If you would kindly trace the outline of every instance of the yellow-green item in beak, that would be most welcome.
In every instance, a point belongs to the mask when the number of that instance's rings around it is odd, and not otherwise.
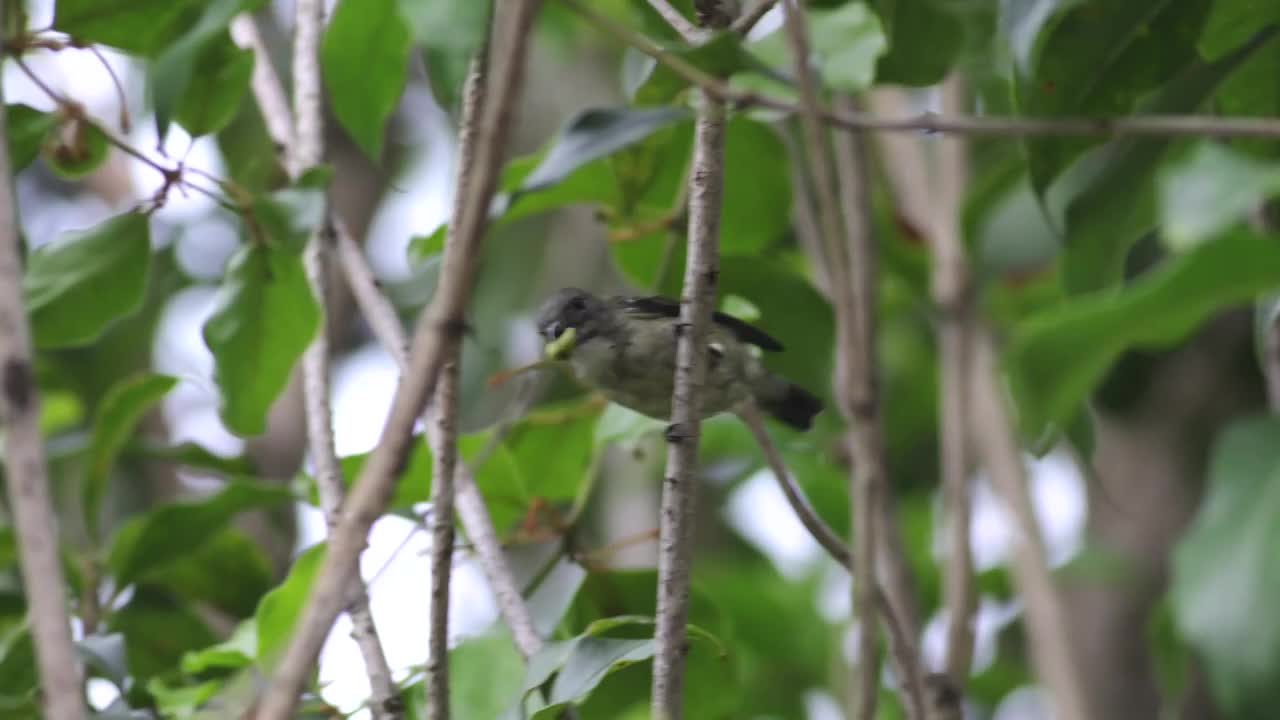
[[[545,345],[544,350],[544,355],[547,359],[558,360],[565,358],[575,348],[576,329],[571,326],[562,332],[560,336]]]

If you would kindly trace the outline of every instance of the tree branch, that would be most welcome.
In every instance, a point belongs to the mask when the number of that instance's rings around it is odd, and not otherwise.
[[[1082,117],[1040,118],[922,114],[903,117],[886,117],[855,111],[842,111],[819,105],[818,112],[824,123],[842,129],[887,132],[952,133],[981,136],[1064,136],[1109,137],[1125,135],[1226,138],[1231,137],[1280,138],[1280,120],[1272,118],[1193,115],[1142,115],[1118,117]],[[590,23],[606,33],[646,54],[707,94],[733,108],[762,107],[793,114],[802,113],[802,104],[771,95],[737,89],[660,46],[652,40],[577,0],[561,0]]]
[[[757,0],[751,8],[747,10],[735,20],[730,28],[735,32],[745,36],[748,35],[755,26],[776,4],[778,0]]]
[[[463,312],[472,285],[501,157],[511,125],[512,108],[519,95],[528,33],[538,6],[538,0],[509,0],[501,12],[494,13],[491,72],[485,96],[492,99],[484,104],[476,132],[476,158],[458,215],[451,220],[436,296],[419,317],[409,355],[409,370],[401,378],[382,436],[361,470],[340,522],[330,538],[329,547],[291,641],[262,700],[261,718],[282,720],[289,717],[331,624],[343,605],[348,586],[358,573],[358,558],[366,542],[368,530],[386,506],[407,453],[415,421],[434,390],[450,342],[461,334],[464,326]]]
[[[682,688],[692,544],[693,508],[697,491],[694,479],[700,430],[703,385],[706,368],[706,348],[718,270],[718,240],[723,178],[725,123],[725,108],[710,98],[702,98],[695,127],[693,169],[690,179],[688,254],[683,283],[671,423],[667,430],[668,458],[662,495],[659,545],[656,644],[653,673],[652,702],[654,717],[666,720],[678,720],[682,714]]]
[[[703,43],[710,37],[710,33],[703,29],[696,26],[667,0],[648,0],[649,4],[685,42],[691,45],[699,45]]]
[[[1084,720],[1092,717],[1080,673],[1073,656],[1073,644],[1061,603],[1046,557],[1044,542],[1032,506],[1025,465],[1005,403],[1004,392],[998,380],[998,361],[990,331],[981,328],[975,333],[970,387],[972,420],[977,448],[996,490],[1002,497],[1014,521],[1017,540],[1013,560],[1013,575],[1026,605],[1026,625],[1035,662],[1054,703],[1056,717],[1066,720]]]
[[[8,146],[0,141],[0,426],[4,431],[4,459],[7,493],[15,529],[28,616],[39,674],[44,717],[54,720],[81,720],[86,713],[82,697],[80,664],[73,646],[67,607],[67,594],[59,553],[58,527],[51,502],[44,444],[39,426],[40,402],[34,370],[31,332],[22,297],[23,278],[21,236],[18,228]],[[7,137],[7,114],[0,102],[0,137]]]
[[[321,311],[321,324],[302,358],[304,412],[309,449],[316,469],[315,475],[318,494],[329,532],[339,524],[345,492],[341,470],[334,445],[330,399],[329,313],[329,234],[319,227],[311,236],[304,253],[304,267],[311,290]],[[294,181],[306,170],[319,164],[323,158],[322,96],[319,64],[318,47],[323,18],[323,2],[319,0],[297,0],[295,7],[295,29],[293,49],[294,111],[295,126],[285,150],[286,169]],[[352,621],[352,636],[361,652],[369,679],[371,692],[370,705],[375,720],[394,720],[402,715],[402,706],[371,612],[367,591],[362,580],[356,579],[348,612]],[[266,56],[255,54],[255,61],[270,62]]]

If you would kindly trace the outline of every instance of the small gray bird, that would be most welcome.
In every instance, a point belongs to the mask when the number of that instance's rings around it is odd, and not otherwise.
[[[618,296],[606,299],[577,288],[563,288],[546,299],[536,321],[553,357],[567,361],[578,378],[614,402],[662,421],[670,419],[680,310],[678,301],[658,296]],[[766,412],[791,427],[808,431],[816,414],[823,408],[820,400],[806,390],[767,370],[748,346],[753,345],[765,351],[782,351],[782,344],[758,328],[724,313],[715,312],[708,340],[709,358],[702,402],[703,418],[731,410],[750,397]]]

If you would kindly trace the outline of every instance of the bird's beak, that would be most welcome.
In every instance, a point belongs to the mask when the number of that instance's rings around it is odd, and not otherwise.
[[[564,332],[565,328],[564,324],[557,320],[543,327],[543,334],[548,342],[556,340]]]

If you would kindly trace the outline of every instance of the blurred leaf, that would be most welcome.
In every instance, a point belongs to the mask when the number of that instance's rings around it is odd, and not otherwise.
[[[682,108],[665,106],[645,108],[601,108],[584,110],[569,121],[553,140],[539,163],[523,180],[514,194],[537,191],[559,182],[571,172],[589,161],[605,156],[646,138],[657,130],[689,117],[688,111]]]
[[[1173,606],[1181,632],[1202,656],[1214,695],[1227,715],[1238,718],[1269,717],[1280,700],[1280,617],[1273,611],[1280,599],[1280,558],[1274,550],[1280,545],[1280,525],[1274,521],[1280,514],[1280,419],[1254,418],[1235,422],[1216,441],[1209,470],[1206,495],[1198,514],[1174,551],[1171,591]]]
[[[223,457],[193,442],[186,442],[175,445],[158,445],[144,441],[127,445],[122,452],[126,456],[135,456],[151,460],[166,461],[192,469],[208,471],[224,475],[252,475],[254,471],[253,465],[245,456]]]
[[[1182,339],[1211,314],[1223,308],[1250,300],[1255,295],[1280,284],[1280,243],[1240,231],[1200,245],[1182,255],[1172,258],[1119,292],[1090,294],[1028,318],[1015,332],[1006,360],[1025,431],[1034,438],[1047,426],[1064,427],[1119,354],[1130,348],[1161,348]]]
[[[1087,168],[1076,167],[1064,181],[1080,189],[1069,202],[1066,212],[1067,234],[1062,272],[1064,285],[1071,292],[1095,289],[1114,283],[1120,277],[1124,259],[1132,243],[1155,224],[1154,173],[1163,154],[1172,143],[1171,139],[1131,138],[1115,140],[1090,159]],[[1230,55],[1210,64],[1194,61],[1150,99],[1143,109],[1155,112],[1175,113],[1195,111],[1223,79],[1256,49],[1273,40],[1279,27],[1260,35]]]
[[[76,642],[77,649],[88,664],[122,691],[126,690],[129,676],[125,641],[123,634],[115,633],[89,635]]]
[[[251,617],[261,598],[272,586],[274,579],[270,562],[263,548],[237,527],[225,527],[207,541],[185,553],[184,561],[166,563],[146,573],[143,577],[145,583],[166,587],[181,597],[204,603],[235,618]]]
[[[177,378],[171,376],[151,373],[142,373],[118,382],[109,390],[99,406],[94,421],[89,450],[89,462],[84,481],[84,516],[91,533],[96,536],[102,497],[106,491],[110,472],[119,454],[145,413],[175,386]]]
[[[1051,33],[1055,22],[1068,10],[1088,0],[1008,0],[1000,3],[998,24],[1003,35],[1007,38],[1019,71],[1025,72],[1035,65],[1035,52],[1041,39],[1041,35],[1046,29]]]
[[[395,0],[346,0],[338,3],[324,35],[320,53],[324,80],[335,116],[369,158],[378,163],[382,153],[384,128],[403,91],[411,41],[410,30],[401,14],[400,3]]]
[[[1230,52],[1267,25],[1280,22],[1280,4],[1255,0],[1214,0],[1198,44],[1199,50],[1206,59],[1214,60]]]
[[[148,218],[140,213],[124,213],[86,230],[67,233],[51,244],[37,248],[28,258],[23,280],[23,290],[36,344],[42,348],[82,345],[96,340],[113,322],[138,310],[145,294],[151,255]]]
[[[207,91],[209,87],[192,87],[192,81],[197,71],[209,72],[210,68],[200,66],[200,59],[218,51],[209,49],[219,37],[226,38],[228,25],[235,15],[257,4],[257,0],[209,0],[196,6],[203,8],[197,21],[182,29],[182,34],[159,54],[154,63],[149,64],[149,84],[158,136],[164,139],[170,122],[189,92]],[[231,88],[221,87],[218,92],[225,95]],[[240,85],[240,93],[246,89],[248,85]]]
[[[184,673],[195,675],[214,669],[228,669],[235,670],[249,666],[257,655],[257,634],[256,621],[251,618],[238,625],[228,640],[198,651],[190,652],[183,656],[181,666]]]
[[[242,248],[231,260],[213,312],[203,327],[203,336],[215,359],[215,375],[223,397],[221,417],[229,429],[240,435],[255,435],[265,430],[266,412],[287,383],[295,363],[312,339],[319,322],[319,311],[304,274],[300,256],[289,249],[254,242]]]
[[[447,111],[458,107],[469,63],[484,41],[491,13],[492,0],[441,0],[433,2],[421,2],[417,0],[399,0],[400,11],[411,33],[413,43],[422,47],[429,82],[438,104]]]
[[[313,579],[325,556],[326,544],[322,542],[308,548],[295,558],[285,579],[280,585],[264,596],[256,611],[255,620],[257,631],[257,660],[263,668],[272,668],[292,635],[294,625],[308,598]]]
[[[870,4],[878,16],[888,38],[888,52],[880,56],[876,68],[875,78],[878,84],[896,84],[916,86],[931,85],[943,79],[961,49],[964,38],[964,28],[946,4],[932,0],[871,0]]]
[[[85,412],[79,397],[76,393],[55,390],[50,392],[45,392],[41,398],[39,427],[42,434],[46,436],[50,436],[72,428],[80,423]]]
[[[291,500],[293,496],[286,488],[262,485],[236,480],[228,483],[218,492],[204,499],[167,504],[130,519],[117,532],[109,547],[107,565],[120,589],[125,587],[147,572],[185,557],[218,534],[236,514],[249,509],[274,505]]]
[[[1280,114],[1280,76],[1273,72],[1274,67],[1280,66],[1280,42],[1272,42],[1254,53],[1222,82],[1215,96],[1216,108],[1221,114],[1231,116],[1275,117]],[[1273,138],[1236,138],[1229,141],[1231,146],[1261,157],[1274,158],[1280,157],[1280,140]]]
[[[453,720],[493,720],[516,706],[519,701],[524,673],[524,662],[504,626],[498,624],[486,634],[467,638],[449,651],[450,702]]]
[[[663,431],[667,424],[662,421],[646,416],[617,404],[610,403],[599,417],[595,426],[593,440],[597,447],[612,443],[616,443],[630,446],[646,436]]]
[[[726,127],[724,180],[721,217],[721,252],[726,255],[754,255],[784,236],[790,230],[792,193],[786,148],[776,131],[768,125],[742,117],[730,119]]]
[[[136,586],[134,593],[125,605],[111,613],[107,623],[109,631],[121,634],[125,640],[131,678],[137,683],[144,683],[152,676],[169,673],[178,664],[184,653],[217,643],[218,639],[193,609],[167,592],[144,584]]]
[[[1046,30],[1033,74],[1016,85],[1019,106],[1026,115],[1044,117],[1121,115],[1133,109],[1141,96],[1171,79],[1196,57],[1195,44],[1208,11],[1210,0],[1134,0],[1122,3],[1093,1],[1072,6]],[[1032,187],[1041,196],[1053,180],[1085,149],[1099,142],[1097,138],[1027,138],[1026,144]]]
[[[59,0],[55,5],[53,28],[87,42],[101,43],[132,53],[153,56],[196,17],[202,4],[201,0]]]
[[[654,651],[654,639],[620,639],[588,636],[579,639],[553,683],[550,698],[552,704],[581,701],[610,673],[651,658]],[[535,718],[545,717],[549,719],[559,717],[557,712],[538,713]]]
[[[38,690],[39,682],[37,674],[33,642],[26,621],[7,627],[0,636],[0,695],[11,697],[33,697]]]
[[[811,8],[805,13],[808,27],[814,65],[821,74],[824,85],[834,91],[859,92],[869,88],[875,79],[877,61],[887,50],[887,40],[878,16],[864,4],[849,2],[830,10]],[[779,29],[760,40],[750,44],[750,48],[759,58],[772,66],[789,72],[792,67],[792,55],[783,29]]]
[[[580,587],[587,573],[582,566],[562,553],[543,579],[538,584],[528,598],[527,603],[538,633],[544,637],[552,636]]]
[[[147,692],[155,699],[157,708],[165,718],[190,718],[198,709],[224,688],[224,680],[220,679],[210,680],[193,686],[177,685],[170,685],[159,677],[154,677],[146,685]]]
[[[8,104],[6,108],[7,115],[8,147],[10,158],[11,172],[16,173],[26,168],[39,154],[45,137],[57,124],[57,116],[53,113],[46,113],[23,104]]]
[[[179,97],[174,112],[176,121],[193,137],[215,133],[226,127],[236,114],[248,89],[254,63],[253,50],[239,48],[227,35],[209,42],[197,56],[189,86]]]
[[[698,47],[668,47],[667,52],[681,59],[706,73],[725,79],[734,73],[749,68],[748,57],[742,48],[740,39],[733,33],[723,31]],[[690,83],[679,74],[662,64],[650,64],[651,70],[635,89],[632,98],[633,103],[640,106],[663,105],[672,102],[683,92],[690,87]]]
[[[1174,251],[1184,250],[1223,231],[1242,220],[1265,200],[1280,193],[1280,164],[1262,162],[1233,151],[1217,143],[1202,142],[1184,157],[1163,169],[1159,179],[1161,221],[1164,227],[1163,238]]]
[[[47,165],[56,175],[69,180],[78,180],[99,168],[106,159],[109,148],[108,139],[101,128],[93,122],[79,117],[61,117],[56,127],[50,129],[41,147],[41,155]]]

